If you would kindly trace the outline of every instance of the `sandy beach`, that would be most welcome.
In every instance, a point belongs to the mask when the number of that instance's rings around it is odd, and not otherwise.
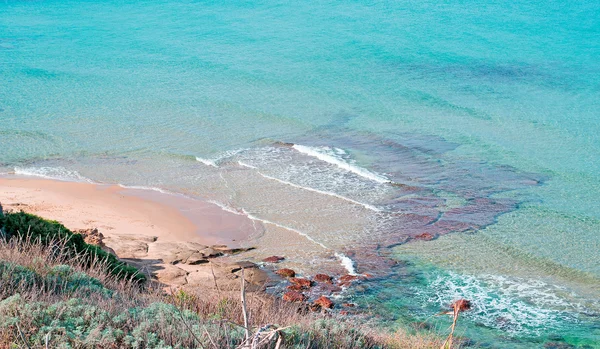
[[[0,178],[0,202],[6,210],[20,210],[58,221],[72,230],[98,228],[107,238],[121,234],[152,236],[162,241],[190,241],[209,245],[214,244],[235,245],[256,232],[255,224],[245,217],[227,212],[212,204],[178,195],[167,194],[149,190],[125,188],[121,186],[57,181],[44,179],[20,178],[6,178]]]
[[[214,284],[214,272],[221,281],[222,286],[236,278],[229,274],[235,270],[237,256],[217,258],[223,255],[229,255],[244,242],[262,232],[262,226],[244,216],[225,211],[213,204],[179,195],[144,189],[134,189],[113,185],[83,183],[21,177],[0,177],[0,202],[4,210],[22,211],[60,222],[73,231],[98,229],[102,237],[102,245],[121,259],[139,268],[147,274],[152,275],[160,282],[169,287],[211,288]],[[248,274],[249,281],[261,286],[268,278],[257,270]],[[233,287],[240,282],[234,281]]]

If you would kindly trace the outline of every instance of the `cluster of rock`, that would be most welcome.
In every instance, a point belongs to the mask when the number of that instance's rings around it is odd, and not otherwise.
[[[239,290],[240,286],[241,269],[245,269],[244,276],[249,292],[262,289],[269,284],[270,280],[268,273],[252,262],[233,260],[233,256],[250,249],[230,248],[224,245],[213,245],[209,246],[193,242],[160,241],[156,236],[117,234],[112,234],[106,237],[96,229],[77,230],[87,243],[96,245],[115,255],[122,260],[138,268],[143,272],[154,277],[160,283],[171,288],[191,288],[217,292],[233,290]]]
[[[314,311],[325,309],[333,309],[335,305],[333,301],[324,294],[328,295],[341,292],[343,288],[349,286],[351,283],[365,276],[350,275],[348,274],[340,277],[335,280],[332,276],[325,274],[316,274],[311,279],[298,277],[294,270],[287,268],[282,268],[275,271],[276,274],[285,279],[290,284],[286,287],[287,291],[283,295],[283,300],[288,302],[297,303],[306,303],[309,299],[314,298],[309,308]],[[278,263],[285,258],[278,256],[273,256],[263,259],[263,262],[274,263]],[[353,307],[354,305],[350,303],[344,303],[343,307]]]
[[[250,249],[232,249],[222,245],[208,246],[193,242],[159,241],[157,237],[141,235],[124,235],[112,234],[107,238],[96,229],[78,230],[87,243],[97,245],[138,268],[143,272],[154,277],[161,283],[172,288],[192,288],[206,292],[240,291],[242,274],[248,291],[258,291],[274,285],[283,279],[287,284],[282,300],[294,303],[298,302],[314,311],[334,309],[335,304],[328,296],[338,293],[355,281],[365,276],[345,275],[335,278],[326,274],[317,274],[310,278],[298,277],[294,270],[287,268],[281,268],[274,271],[262,269],[257,264],[247,261],[235,261],[233,256]],[[281,256],[272,256],[262,260],[264,264],[278,264],[286,259]],[[343,307],[350,307],[354,304],[344,303]]]

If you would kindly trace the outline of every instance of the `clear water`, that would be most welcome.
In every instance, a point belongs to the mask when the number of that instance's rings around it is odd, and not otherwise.
[[[396,258],[404,266],[393,270],[394,277],[376,281],[355,298],[378,305],[391,321],[423,321],[456,297],[470,297],[478,306],[468,317],[467,335],[482,345],[493,347],[536,347],[550,341],[597,347],[600,340],[600,77],[600,2],[495,1],[484,4],[472,1],[323,2],[281,3],[272,2],[116,1],[9,1],[0,2],[0,171],[157,187],[202,197],[269,223],[264,226],[274,234],[296,234],[313,239],[294,258],[327,261],[335,251],[352,257],[358,272],[370,272]],[[424,232],[440,237],[435,240],[403,243]],[[275,142],[291,142],[302,146],[292,147]]]

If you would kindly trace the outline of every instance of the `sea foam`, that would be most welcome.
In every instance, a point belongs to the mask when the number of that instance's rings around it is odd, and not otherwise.
[[[382,210],[372,205],[360,202],[343,196],[335,193],[316,189],[309,187],[302,186],[291,182],[279,179],[265,174],[258,170],[258,168],[241,161],[238,161],[239,165],[252,169],[255,169],[259,175],[267,179],[279,182],[280,183],[300,189],[317,193],[324,195],[335,197],[342,200],[350,202],[357,205],[363,206],[363,207],[373,211],[378,212],[382,211]]]
[[[264,224],[276,226],[276,227],[290,231],[302,236],[311,242],[317,245],[326,250],[333,250],[307,234],[294,228],[271,221],[266,219],[260,218],[248,212],[244,208],[236,209],[229,206],[214,200],[209,200],[209,202],[218,206],[222,209],[228,212],[238,215],[243,215],[254,221],[260,222]],[[342,266],[347,270],[348,274],[353,275],[357,275],[354,266],[354,262],[348,257],[342,253],[334,252],[334,256],[339,259]]]
[[[176,193],[160,188],[156,187],[142,186],[134,186],[128,185],[118,184],[118,186],[123,188],[126,189],[142,190],[153,191],[158,192],[164,194],[176,195]]]
[[[219,168],[219,163],[223,160],[229,158],[242,152],[248,150],[244,148],[245,149],[239,149],[229,150],[224,152],[213,158],[209,158],[195,157],[197,161],[211,167]]]
[[[390,183],[391,181],[387,178],[379,174],[374,173],[364,168],[360,167],[348,162],[339,156],[346,153],[341,153],[339,149],[334,149],[332,153],[332,148],[326,147],[312,147],[295,144],[292,147],[299,152],[316,158],[320,160],[336,166],[342,169],[379,183]]]
[[[574,310],[583,311],[585,307],[580,304],[566,300],[563,296],[567,291],[556,286],[550,285],[540,281],[491,275],[472,276],[451,272],[433,277],[425,290],[420,287],[415,289],[415,293],[424,296],[423,300],[428,303],[436,303],[443,307],[447,306],[457,299],[462,298],[470,300],[473,306],[472,311],[466,312],[464,316],[480,324],[501,330],[511,335],[540,335],[550,330],[559,330],[565,322],[578,322]],[[570,297],[577,298],[572,293]]]
[[[42,178],[66,181],[94,183],[92,180],[81,175],[76,171],[67,169],[63,167],[29,167],[25,168],[19,167],[14,167],[14,174],[18,175],[39,177]]]

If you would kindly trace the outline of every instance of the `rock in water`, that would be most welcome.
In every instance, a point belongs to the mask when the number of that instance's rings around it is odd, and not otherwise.
[[[331,284],[332,282],[332,277],[328,275],[324,274],[316,274],[314,278],[315,281],[323,283],[327,283]]]
[[[272,256],[265,258],[262,260],[263,262],[272,263],[279,263],[279,262],[284,260],[286,258],[279,256]]]
[[[284,268],[276,271],[275,273],[283,277],[289,278],[290,277],[294,277],[296,274],[294,270],[286,268]]]
[[[288,280],[292,283],[306,289],[310,288],[312,284],[310,280],[302,278],[299,278],[293,277]]]
[[[299,292],[295,291],[287,291],[283,296],[283,300],[289,302],[302,302],[306,300],[307,298],[305,295]]]

